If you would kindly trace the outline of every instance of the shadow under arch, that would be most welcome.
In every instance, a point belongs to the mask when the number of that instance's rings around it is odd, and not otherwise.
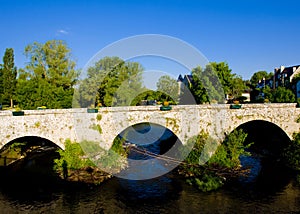
[[[143,123],[138,123],[131,126],[122,131],[118,136],[124,139],[127,144],[131,144],[135,146],[143,148],[158,155],[171,155],[170,150],[174,150],[173,146],[181,146],[183,145],[179,138],[169,129],[159,124],[146,122],[141,122]],[[149,156],[150,159],[154,157]],[[144,154],[144,158],[147,158]],[[171,151],[174,152],[176,151]]]
[[[238,126],[236,129],[241,129],[248,134],[247,138],[245,143],[254,143],[249,149],[261,155],[265,155],[270,156],[276,158],[280,156],[285,148],[287,147],[291,140],[287,134],[277,125],[268,121],[260,120],[252,120]]]
[[[45,173],[49,169],[53,169],[53,159],[59,158],[59,154],[56,150],[62,150],[62,148],[53,142],[45,138],[37,136],[25,136],[17,138],[10,141],[3,146],[0,150],[1,158],[10,159],[12,161],[7,162],[8,168],[14,171],[23,170],[33,168],[39,168],[37,167],[45,168]],[[14,158],[10,157],[13,153]]]
[[[53,190],[57,191],[57,186],[60,185],[60,179],[53,169],[53,160],[60,157],[60,156],[57,150],[62,148],[53,142],[45,138],[37,136],[22,136],[14,139],[5,144],[0,150],[0,154],[10,155],[10,149],[16,149],[18,153],[22,150],[28,154],[24,155],[19,154],[16,160],[5,167],[1,167],[0,170],[1,174],[0,181],[3,185],[0,186],[2,192],[3,192],[8,196],[18,201],[22,200],[26,201],[30,200],[37,201],[49,202],[53,201]],[[20,145],[13,145],[17,143]]]
[[[0,151],[7,148],[14,143],[27,143],[34,146],[36,145],[45,146],[61,149],[63,150],[64,149],[50,140],[43,137],[35,136],[22,136],[24,137],[19,137],[12,140],[8,142],[0,148]]]
[[[171,198],[179,194],[174,194],[174,191],[180,192],[182,187],[180,183],[173,179],[172,170],[175,169],[180,162],[180,155],[178,151],[183,144],[173,132],[167,128],[161,125],[147,122],[138,123],[124,129],[116,138],[124,138],[124,145],[129,145],[131,148],[128,155],[128,168],[121,172],[117,177],[121,188],[117,190],[126,195],[126,201],[134,201],[147,199],[164,200],[167,198]],[[146,153],[150,152],[150,156]],[[175,160],[179,160],[179,162],[175,162]],[[165,157],[171,157],[169,159]]]
[[[291,142],[291,140],[287,134],[277,125],[268,121],[260,120],[253,120],[240,125],[236,129],[241,129],[248,134],[244,144],[253,143],[247,150],[250,152],[251,156],[244,156],[240,157],[242,166],[246,168],[250,167],[250,172],[247,177],[239,179],[243,187],[243,191],[249,193],[250,197],[264,198],[282,191],[293,177],[293,173],[285,165],[282,155],[285,149]]]
[[[148,122],[141,122],[128,127],[118,134],[116,138],[123,139],[123,146],[129,148],[128,158],[127,156],[128,164],[128,168],[122,171],[116,176],[123,178],[134,180],[142,180],[155,178],[161,176],[170,172],[180,164],[184,159],[179,151],[183,145],[179,138],[169,129],[159,124]]]

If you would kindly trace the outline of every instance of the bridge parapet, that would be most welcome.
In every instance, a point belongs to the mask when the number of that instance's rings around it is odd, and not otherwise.
[[[300,108],[296,108],[296,104],[275,104],[243,104],[241,109],[230,109],[228,104],[206,105],[184,105],[172,106],[172,111],[160,111],[158,106],[141,106],[119,107],[104,107],[99,109],[99,114],[87,113],[86,108],[69,109],[25,110],[25,116],[12,116],[12,111],[0,111],[0,147],[11,141],[24,136],[36,136],[45,138],[55,143],[62,148],[64,148],[64,141],[69,138],[74,141],[88,140],[91,139],[99,141],[101,146],[105,148],[109,148],[114,138],[125,129],[133,125],[146,122],[158,124],[171,130],[185,144],[190,137],[198,134],[202,129],[215,138],[222,139],[225,133],[229,133],[242,124],[254,120],[264,120],[276,124],[291,137],[294,132],[300,131],[300,125],[296,121],[300,114]]]

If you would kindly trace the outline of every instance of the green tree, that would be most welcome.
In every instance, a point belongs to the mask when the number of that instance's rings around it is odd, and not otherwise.
[[[131,104],[135,97],[147,90],[142,86],[142,74],[143,70],[142,66],[138,63],[134,62],[125,62],[121,59],[117,57],[106,57],[96,62],[94,66],[89,67],[87,73],[87,78],[81,81],[77,96],[81,107],[87,107],[90,105],[101,104],[105,106],[122,106],[131,105]]]
[[[210,64],[214,69],[219,79],[221,84],[222,84],[223,88],[225,94],[230,94],[232,90],[234,82],[233,81],[235,74],[233,74],[231,69],[229,67],[227,63],[223,62],[218,63],[216,62],[211,62]]]
[[[264,77],[266,79],[270,79],[273,75],[273,73],[272,72],[268,73],[265,71],[257,71],[259,72],[255,72],[252,76],[250,80],[250,84],[254,87],[256,87],[259,82],[262,81],[263,81]]]
[[[64,42],[57,40],[49,40],[44,45],[36,42],[30,45],[25,48],[25,55],[29,60],[29,62],[25,69],[20,70],[17,87],[18,91],[18,102],[21,108],[34,109],[40,106],[46,106],[49,108],[71,108],[75,84],[79,75],[79,71],[75,69],[76,64],[71,58],[71,51]]]
[[[88,159],[83,157],[85,154],[81,147],[82,146],[78,143],[72,142],[70,140],[66,140],[65,143],[65,150],[63,150],[59,149],[58,151],[60,155],[60,158],[54,160],[55,166],[54,164],[54,169],[58,171],[59,172],[63,172],[64,168],[64,164],[67,164],[67,168],[69,169],[76,170],[81,169],[87,166],[91,166],[95,165]]]
[[[269,86],[265,86],[263,90],[262,91],[264,94],[264,98],[266,101],[266,99],[270,101],[268,102],[273,102],[274,100],[273,95],[273,91]]]
[[[241,167],[240,158],[241,155],[251,155],[244,150],[252,144],[244,145],[247,135],[242,129],[232,131],[220,145],[216,140],[212,139],[209,135],[203,132],[199,133],[199,135],[189,140],[183,149],[183,153],[186,153],[186,148],[190,148],[192,143],[193,147],[185,160],[185,163],[180,165],[179,169],[179,173],[185,176],[189,184],[194,185],[202,191],[209,191],[214,190],[224,185],[226,181],[232,177],[239,175]],[[201,158],[203,157],[204,161]]]
[[[300,171],[300,133],[294,133],[293,138],[293,139],[289,144],[284,150],[283,155],[284,159],[286,162],[287,166],[298,171]]]
[[[293,91],[284,87],[277,87],[273,92],[273,97],[272,102],[279,103],[292,103],[296,102],[295,93],[294,95]]]
[[[16,81],[17,73],[17,69],[14,64],[14,52],[12,48],[7,48],[4,55],[3,60],[3,65],[1,65],[0,70],[0,79],[1,93],[3,101],[10,103],[11,109],[13,106],[13,100],[15,96],[16,91],[16,87],[17,79]]]
[[[245,89],[247,89],[247,86],[246,86],[244,81],[243,81],[242,77],[235,75],[231,89],[231,91],[230,95],[231,95],[233,99],[237,99],[241,96]]]
[[[201,79],[203,71],[201,67],[199,66],[192,70],[192,76],[193,82],[189,87],[190,90],[197,104],[201,104],[209,102],[209,97],[207,93],[207,91],[202,82]]]
[[[221,84],[214,68],[212,65],[208,64],[204,70],[199,66],[197,67],[192,70],[192,76],[193,82],[190,87],[190,90],[194,97],[197,104],[201,104],[205,103],[210,102],[213,100],[215,100],[219,102],[223,102],[224,98],[224,92]]]
[[[224,93],[230,95],[231,98],[234,99],[240,97],[242,93],[246,88],[246,86],[244,82],[241,77],[232,72],[232,71],[229,67],[229,65],[225,62],[221,62],[219,63],[215,62],[211,62],[210,64],[214,69],[218,77],[224,91]]]
[[[157,83],[157,90],[166,94],[172,98],[175,102],[177,102],[179,97],[179,86],[176,80],[167,75],[165,75],[160,77]]]

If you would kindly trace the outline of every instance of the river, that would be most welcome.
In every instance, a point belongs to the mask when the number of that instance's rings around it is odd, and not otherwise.
[[[203,193],[174,176],[169,174],[153,180],[139,181],[132,181],[115,178],[107,181],[101,185],[96,187],[91,187],[78,185],[56,186],[54,184],[41,182],[31,183],[20,182],[19,184],[13,183],[1,183],[0,192],[0,213],[120,213],[224,213],[298,213],[300,210],[300,190],[294,179],[287,179],[280,182],[271,183],[274,181],[269,179],[268,184],[248,188],[240,185],[227,187],[221,189],[217,191],[207,193]]]
[[[248,165],[252,167],[251,173],[248,178],[241,178],[230,184],[216,191],[204,193],[185,183],[183,179],[176,174],[176,170],[157,178],[146,180],[128,180],[115,177],[98,186],[94,186],[74,184],[67,184],[53,180],[48,180],[47,177],[31,174],[26,174],[21,176],[5,179],[3,173],[0,182],[0,213],[116,213],[120,214],[127,213],[235,213],[300,213],[300,187],[297,183],[294,175],[290,171],[283,167],[275,160],[270,159],[254,154],[250,157],[242,157],[241,160],[244,166]]]

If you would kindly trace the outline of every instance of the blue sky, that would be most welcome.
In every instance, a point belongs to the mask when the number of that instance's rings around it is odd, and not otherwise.
[[[93,0],[89,1],[39,0],[0,0],[0,57],[2,57],[6,48],[11,47],[15,50],[15,61],[18,68],[24,67],[27,60],[23,54],[25,46],[36,41],[42,43],[51,39],[59,39],[64,40],[72,51],[72,56],[76,59],[78,68],[83,68],[90,58],[107,45],[127,37],[143,34],[161,34],[175,37],[192,45],[200,51],[211,61],[221,62],[226,61],[235,74],[241,75],[245,79],[249,79],[254,72],[261,70],[271,71],[281,65],[287,66],[300,64],[300,1],[294,0],[277,1],[241,0],[230,0],[226,1],[216,0],[197,1],[193,0],[155,0],[151,1],[123,0],[99,1]],[[179,68],[166,67],[167,63],[162,67],[152,67],[145,62],[145,68],[150,69],[178,69],[177,73],[184,73],[188,71],[181,72]]]

